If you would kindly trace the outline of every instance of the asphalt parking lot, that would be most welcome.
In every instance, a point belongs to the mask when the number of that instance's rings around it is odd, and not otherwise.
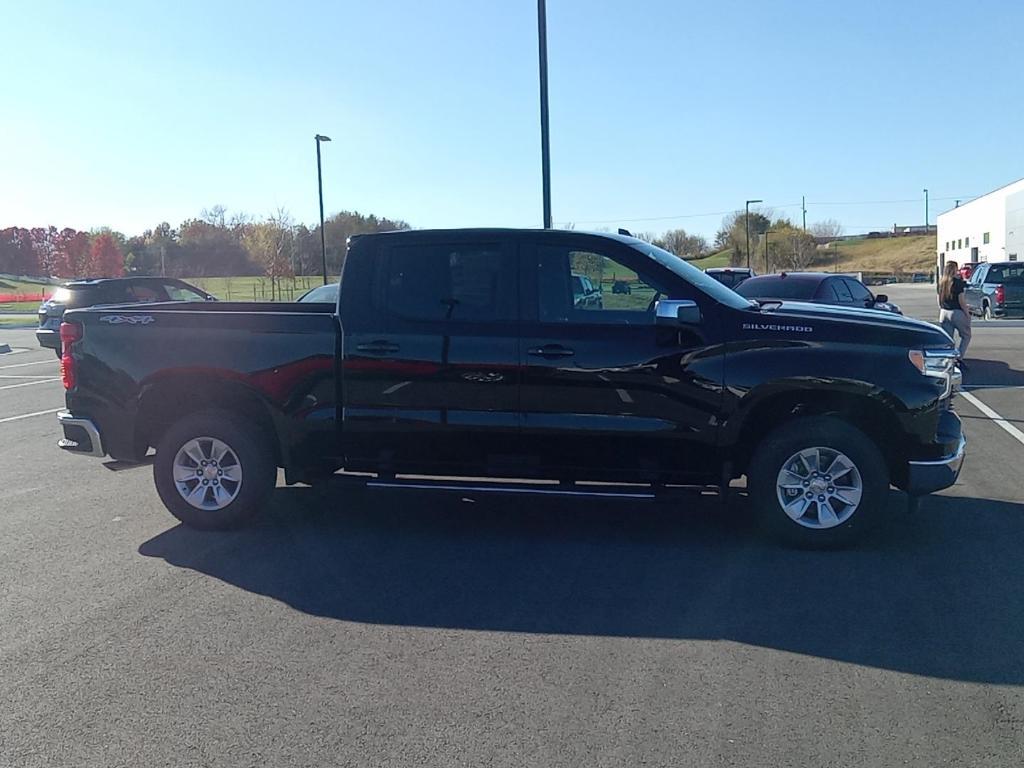
[[[887,525],[855,549],[836,552],[791,551],[761,540],[741,513],[698,498],[689,504],[458,498],[401,491],[331,492],[279,487],[267,514],[250,529],[222,535],[180,528],[158,502],[148,467],[113,472],[94,460],[61,454],[54,412],[64,403],[54,355],[37,348],[30,330],[0,330],[14,350],[0,361],[0,766],[649,765],[1017,766],[1024,758],[1024,493],[1019,477],[1024,448],[1024,321],[976,322],[965,395],[958,405],[971,444],[960,482],[910,515],[893,491]],[[887,286],[883,291],[912,315],[935,316],[932,286]]]

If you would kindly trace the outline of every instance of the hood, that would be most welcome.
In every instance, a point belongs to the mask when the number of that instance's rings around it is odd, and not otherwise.
[[[906,334],[926,334],[931,344],[946,346],[953,343],[939,326],[899,314],[882,310],[854,307],[844,307],[796,301],[785,301],[767,304],[760,311],[760,316],[765,319],[774,318],[782,319],[786,317],[803,320],[820,320],[832,323],[849,324],[868,331],[874,328],[873,336],[881,337],[895,333]]]

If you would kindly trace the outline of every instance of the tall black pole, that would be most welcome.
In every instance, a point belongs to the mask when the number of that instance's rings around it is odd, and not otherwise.
[[[749,270],[751,265],[750,252],[749,216],[749,201],[747,201],[745,205],[745,221],[746,243],[746,266]]]
[[[548,96],[547,52],[546,29],[546,0],[538,0],[538,24],[539,58],[541,136],[543,201],[543,207],[544,229],[552,228],[550,177],[549,122]]]
[[[322,252],[322,264],[323,284],[326,285],[328,281],[327,271],[324,223],[324,210],[322,180],[321,151],[321,135],[315,137],[317,156],[318,184],[319,198],[320,225],[320,229]]]

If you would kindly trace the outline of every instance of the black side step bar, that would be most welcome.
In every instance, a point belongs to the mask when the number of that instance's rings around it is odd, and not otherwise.
[[[560,497],[654,500],[683,493],[690,495],[696,492],[705,495],[720,495],[720,489],[712,485],[687,486],[681,485],[626,484],[587,482],[563,482],[527,480],[511,481],[443,477],[413,476],[381,476],[352,474],[341,472],[334,475],[332,480],[361,486],[370,489],[396,489],[441,491],[471,494],[480,493],[551,496]]]

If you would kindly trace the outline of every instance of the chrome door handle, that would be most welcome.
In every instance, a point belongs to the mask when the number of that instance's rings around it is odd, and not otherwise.
[[[374,342],[359,344],[355,347],[357,351],[370,354],[381,355],[393,354],[399,352],[399,345],[385,341],[374,341]]]
[[[528,355],[548,358],[556,358],[574,356],[574,350],[560,345],[550,344],[540,347],[536,347],[528,350]]]

